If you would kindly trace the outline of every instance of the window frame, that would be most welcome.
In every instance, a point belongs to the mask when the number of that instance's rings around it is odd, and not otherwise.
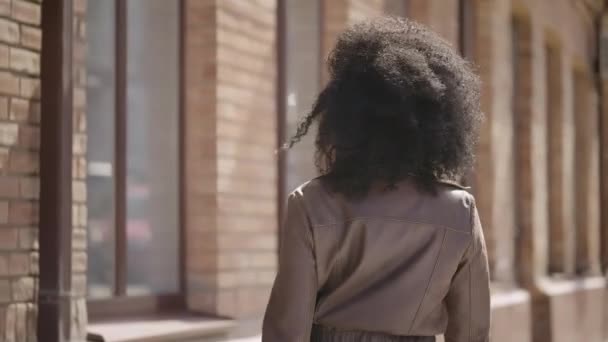
[[[458,23],[458,50],[461,56],[471,62],[475,62],[476,58],[477,32],[477,12],[477,4],[470,0],[458,0],[458,7],[457,17]],[[475,194],[477,187],[477,174],[474,166],[471,166],[463,176],[461,182],[466,186],[470,187],[469,192]]]
[[[562,64],[563,60],[561,45],[556,35],[552,32],[546,34],[544,45],[545,53],[545,115],[546,125],[547,181],[552,185],[547,187],[548,204],[547,219],[549,224],[547,237],[548,245],[546,274],[550,276],[566,275],[566,252],[564,224],[565,224],[562,208],[564,196],[563,172],[562,167],[564,159],[563,136],[564,118],[562,98],[563,84]]]
[[[288,7],[287,0],[278,0],[277,5],[277,42],[276,46],[277,56],[277,102],[277,150],[279,151],[277,160],[278,164],[277,191],[278,219],[278,227],[282,227],[285,210],[288,167],[287,162],[287,155],[285,151],[282,151],[283,145],[289,137],[289,133],[287,127],[287,86],[288,74],[287,65],[288,61],[287,52],[287,35]],[[317,2],[318,10],[318,21],[317,21],[319,33],[317,44],[319,48],[319,70],[317,70],[319,81],[319,92],[323,89],[327,81],[325,73],[325,62],[326,56],[329,51],[324,50],[326,22],[326,12],[325,8],[326,4],[324,0],[311,0]],[[280,245],[280,235],[281,229],[279,229],[278,239]]]
[[[459,51],[464,58],[471,61],[475,61],[476,37],[477,33],[476,16],[477,18],[476,9],[477,11],[476,4],[471,0],[458,0],[458,45]]]
[[[112,296],[107,298],[87,298],[89,320],[95,321],[126,316],[130,317],[169,312],[182,311],[186,309],[185,298],[186,287],[185,258],[186,247],[185,230],[185,184],[184,151],[185,139],[183,134],[185,122],[184,115],[184,106],[185,94],[184,90],[185,26],[185,5],[183,0],[177,0],[178,10],[178,106],[177,110],[178,118],[178,213],[178,292],[169,294],[156,294],[127,296],[127,237],[126,233],[127,211],[127,152],[126,148],[127,136],[127,62],[128,45],[127,40],[127,0],[113,0],[115,4],[115,100],[115,123],[114,170],[115,191],[114,195],[115,203],[114,215],[115,251],[113,289]]]

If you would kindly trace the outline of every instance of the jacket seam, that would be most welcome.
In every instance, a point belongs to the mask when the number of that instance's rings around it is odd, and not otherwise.
[[[472,319],[472,308],[473,310],[472,303],[472,294],[471,273],[471,264],[469,264],[468,266],[468,270],[469,290],[469,311],[468,309],[469,317],[469,325],[468,323],[469,329],[469,342],[471,341],[472,337],[472,323],[471,325]]]
[[[455,229],[444,225],[424,222],[405,219],[397,217],[393,217],[375,216],[359,216],[350,219],[336,222],[329,223],[317,224],[312,223],[312,228],[323,228],[337,225],[345,223],[349,223],[358,220],[374,220],[372,219],[381,220],[388,220],[398,222],[402,222],[409,223],[417,225],[427,225],[440,228],[467,235],[471,235],[470,231],[468,232]]]
[[[469,334],[469,342],[471,341],[472,337],[472,312],[473,308],[472,303],[472,293],[471,266],[471,262],[468,265],[468,270],[469,294],[468,298],[469,302],[468,318],[469,318],[468,322]],[[473,202],[469,209],[471,230],[471,234],[472,238],[469,244],[472,244],[475,237],[473,236],[475,227],[474,216],[474,210],[476,210],[476,204],[473,198]],[[473,256],[474,258],[474,253]]]
[[[311,323],[307,330],[306,336],[310,337],[312,333],[312,325],[314,321],[316,308],[316,300],[318,289],[318,275],[317,264],[316,247],[313,230],[314,225],[310,222],[310,218],[307,212],[304,207],[300,202],[299,198],[295,197],[294,201],[298,209],[302,216],[304,216],[305,220],[308,225],[307,229],[307,234],[309,238],[314,267],[314,278],[315,287],[310,289],[309,298],[311,298],[309,305],[309,319]]]
[[[447,234],[448,233],[444,231],[444,232],[440,248],[437,254],[436,260],[433,267],[432,271],[427,282],[426,288],[419,305],[414,316],[410,327],[408,330],[408,335],[409,335],[415,324],[420,310],[421,309],[428,292],[430,285],[435,273],[435,271],[439,262],[440,255],[441,255]]]

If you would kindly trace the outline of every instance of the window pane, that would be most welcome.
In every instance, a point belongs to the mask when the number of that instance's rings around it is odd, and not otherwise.
[[[320,46],[319,1],[286,0],[286,14],[285,66],[286,96],[285,121],[286,125],[285,129],[288,138],[295,133],[297,124],[300,118],[309,111],[318,93],[320,85],[321,57]],[[314,129],[311,127],[311,132],[298,144],[286,153],[286,163],[284,192],[288,193],[304,182],[316,176],[316,172],[313,160],[314,156]]]
[[[114,222],[114,189],[113,166],[114,159],[115,93],[114,36],[115,9],[113,1],[91,1],[87,13],[87,36],[88,46],[87,69],[87,104],[88,138],[87,154],[88,166],[87,188],[88,196],[88,286],[89,296],[95,298],[111,296],[113,291],[115,255]]]
[[[179,287],[179,212],[178,208],[179,180],[178,133],[179,111],[179,0],[128,0],[127,5],[127,84],[127,253],[128,295],[177,292]]]

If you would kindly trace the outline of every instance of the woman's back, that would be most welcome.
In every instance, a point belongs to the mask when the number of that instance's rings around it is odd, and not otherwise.
[[[487,264],[483,239],[472,196],[458,186],[438,183],[435,194],[419,190],[417,186],[407,181],[400,182],[394,189],[372,189],[366,197],[356,200],[328,191],[321,180],[316,179],[295,190],[289,198],[287,220],[282,233],[281,264],[266,316],[264,330],[264,341],[310,341],[339,341],[336,337],[340,335],[353,337],[343,341],[359,341],[375,335],[379,341],[425,341],[445,332],[449,322],[451,327],[446,334],[448,341],[486,341],[489,319]]]
[[[281,234],[279,269],[266,314],[263,330],[263,342],[316,341],[433,341],[434,335],[445,333],[446,342],[487,342],[489,331],[489,288],[487,259],[482,232],[472,196],[457,186],[441,183],[441,179],[460,180],[473,162],[478,124],[482,116],[479,107],[479,80],[470,67],[443,39],[419,24],[401,18],[377,18],[354,25],[339,36],[328,60],[329,78],[310,112],[303,119],[287,147],[297,143],[316,122],[315,157],[320,177],[299,188],[289,197],[286,217]]]

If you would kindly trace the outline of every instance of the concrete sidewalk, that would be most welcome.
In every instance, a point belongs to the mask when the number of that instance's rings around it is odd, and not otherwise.
[[[227,342],[260,342],[261,340],[261,336],[254,336],[256,337],[251,337],[247,338],[237,339],[230,340]]]

